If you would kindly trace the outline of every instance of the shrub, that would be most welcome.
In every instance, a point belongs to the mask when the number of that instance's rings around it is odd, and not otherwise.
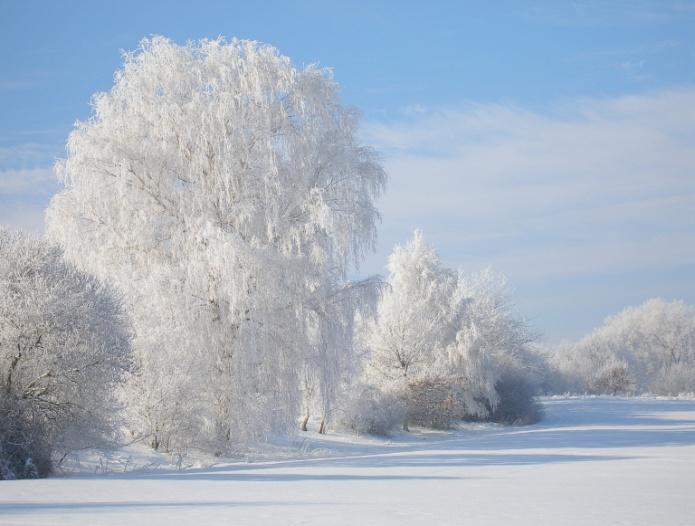
[[[424,379],[409,383],[407,394],[407,421],[409,425],[414,425],[436,429],[449,429],[454,420],[461,417],[463,409],[460,399],[449,382],[439,379]]]
[[[668,395],[677,395],[683,393],[691,393],[695,392],[695,368],[690,364],[676,364],[665,370],[660,371],[653,384],[653,391],[655,394]]]
[[[498,402],[495,407],[491,409],[489,419],[494,422],[517,425],[527,425],[539,421],[542,417],[542,410],[535,398],[536,386],[523,370],[508,369],[502,372],[495,386],[498,396]]]
[[[596,371],[589,381],[589,388],[590,392],[598,394],[609,394],[614,395],[621,394],[625,394],[633,391],[633,383],[630,374],[628,364],[624,361],[612,359],[602,367]]]
[[[383,392],[373,387],[367,386],[356,389],[357,395],[349,398],[338,420],[339,427],[361,434],[384,435],[389,435],[403,425],[406,414],[406,406],[402,397],[398,393],[388,392]]]
[[[2,478],[18,478],[44,476],[50,472],[51,455],[62,455],[74,449],[97,446],[116,430],[118,406],[115,394],[129,366],[130,336],[118,299],[108,286],[64,262],[60,249],[42,240],[0,228],[0,469]]]
[[[19,408],[16,404],[10,405],[9,400],[5,399],[1,402],[0,409],[0,480],[5,480],[46,477],[51,471],[51,450],[45,439],[46,433],[40,424],[30,417],[30,413]]]

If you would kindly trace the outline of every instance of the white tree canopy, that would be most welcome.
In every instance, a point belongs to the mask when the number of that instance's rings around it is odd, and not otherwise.
[[[456,284],[456,274],[442,266],[435,251],[425,243],[422,233],[416,230],[413,238],[404,246],[396,246],[388,261],[388,284],[381,297],[374,322],[369,328],[368,345],[372,353],[371,367],[387,379],[417,377],[431,373],[435,354],[440,349],[449,329],[449,321],[452,315],[450,307]]]
[[[565,389],[577,391],[602,392],[623,392],[630,391],[675,394],[695,391],[695,308],[681,301],[666,301],[655,297],[606,319],[605,323],[574,344],[557,348],[551,357],[551,361],[564,378]]]
[[[48,455],[99,445],[120,426],[117,389],[123,381],[130,366],[130,334],[127,319],[121,308],[121,301],[111,288],[64,261],[61,250],[40,239],[0,228],[0,479],[5,478],[2,462],[10,462],[14,454],[6,450],[13,447],[15,457],[23,446],[28,454],[38,455],[39,441]]]
[[[497,405],[498,397],[495,387],[501,371],[523,368],[527,343],[532,339],[524,322],[515,317],[507,299],[505,279],[489,270],[471,276],[442,266],[435,250],[426,244],[421,232],[416,231],[413,239],[403,246],[397,246],[389,259],[389,284],[384,290],[377,307],[375,318],[365,324],[363,340],[370,354],[366,372],[369,381],[386,389],[411,389],[419,384],[424,391],[449,390],[468,416],[484,417]]]
[[[65,247],[67,257],[77,265],[113,282],[125,293],[136,330],[135,346],[141,375],[130,391],[142,431],[152,435],[156,445],[185,444],[188,436],[216,448],[234,441],[259,438],[292,426],[298,410],[298,370],[307,360],[307,349],[317,348],[316,335],[325,335],[326,299],[342,286],[347,273],[375,243],[378,214],[373,202],[384,188],[385,174],[372,150],[356,142],[357,114],[341,104],[329,71],[310,66],[300,71],[270,46],[248,41],[205,40],[180,46],[162,37],[142,40],[140,50],[126,54],[124,68],[116,73],[113,90],[94,96],[92,118],[78,124],[68,140],[68,158],[57,166],[66,189],[54,198],[47,213],[47,231]],[[333,358],[313,361],[326,371]]]

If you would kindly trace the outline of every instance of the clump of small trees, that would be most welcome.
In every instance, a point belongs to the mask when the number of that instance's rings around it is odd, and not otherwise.
[[[36,477],[48,474],[56,461],[72,450],[102,445],[115,434],[118,423],[118,390],[130,366],[130,337],[128,323],[122,311],[119,297],[106,285],[64,261],[61,249],[40,239],[0,228],[0,479]]]
[[[667,301],[660,299],[651,299],[638,306],[628,308],[616,315],[608,318],[603,325],[576,343],[558,347],[548,354],[550,390],[557,392],[583,392],[595,394],[622,394],[645,393],[672,395],[688,392],[695,392],[695,308],[680,301]]]
[[[364,321],[361,330],[361,341],[366,359],[362,369],[367,389],[358,399],[368,398],[373,408],[380,400],[372,394],[376,390],[383,397],[397,395],[405,409],[399,424],[406,429],[411,425],[445,428],[462,419],[490,419],[518,423],[535,421],[539,415],[534,399],[537,387],[527,346],[534,339],[523,321],[514,316],[507,299],[504,278],[489,270],[469,276],[444,267],[433,249],[426,244],[421,233],[416,231],[414,238],[404,246],[396,248],[389,259],[389,278],[377,305],[375,316]],[[382,411],[385,419],[381,425],[370,424],[366,428],[393,429],[395,421]],[[359,417],[343,418],[349,426],[361,431]]]

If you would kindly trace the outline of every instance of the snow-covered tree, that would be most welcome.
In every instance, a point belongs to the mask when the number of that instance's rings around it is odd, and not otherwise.
[[[130,386],[130,402],[137,432],[151,436],[154,447],[183,447],[191,443],[220,452],[234,442],[259,439],[294,426],[299,412],[300,375],[315,377],[325,412],[335,395],[355,298],[344,293],[346,273],[374,245],[378,215],[373,202],[385,185],[385,174],[372,150],[356,142],[357,114],[339,102],[337,86],[327,71],[311,66],[298,70],[271,46],[247,41],[206,40],[179,45],[161,37],[142,40],[139,51],[127,54],[112,91],[94,96],[92,118],[77,125],[68,142],[68,156],[57,168],[66,189],[54,198],[47,213],[47,232],[65,247],[66,256],[77,265],[113,282],[125,295],[135,330],[136,360],[139,372]]]
[[[444,267],[433,249],[426,244],[421,233],[416,231],[414,238],[402,247],[397,246],[389,259],[389,285],[384,289],[373,320],[365,325],[364,344],[369,353],[366,375],[368,382],[380,386],[382,390],[400,392],[408,404],[408,422],[435,427],[447,427],[453,419],[465,417],[483,418],[492,416],[499,406],[500,398],[497,388],[514,376],[514,382],[532,384],[527,367],[527,345],[532,338],[525,324],[515,317],[506,298],[505,279],[489,270],[469,276]],[[533,386],[526,390],[525,404],[533,405]]]
[[[388,261],[388,285],[384,290],[377,308],[375,321],[370,327],[367,345],[371,351],[370,368],[386,379],[407,381],[430,373],[438,350],[446,338],[452,313],[450,304],[456,285],[456,274],[442,266],[435,251],[425,243],[422,232],[416,231],[412,240],[404,246],[396,246]]]
[[[470,412],[496,421],[530,423],[540,418],[539,410],[534,400],[538,386],[542,367],[529,348],[536,337],[524,319],[517,315],[511,302],[506,277],[488,268],[480,272],[469,274],[459,273],[457,296],[467,299],[463,319],[464,332],[474,345],[468,350],[471,373],[467,382],[472,383],[473,388],[467,391],[476,398],[467,402]]]
[[[0,228],[0,478],[45,475],[50,469],[52,459],[72,450],[99,445],[116,430],[119,405],[116,390],[121,384],[130,365],[130,333],[119,299],[109,287],[65,262],[60,249],[39,239]]]
[[[355,354],[353,339],[356,331],[355,324],[356,318],[373,312],[382,283],[377,278],[370,278],[360,281],[347,283],[340,287],[333,286],[327,289],[325,294],[315,305],[310,318],[311,345],[306,349],[302,372],[303,415],[300,426],[301,430],[305,431],[312,411],[322,416],[318,433],[325,433],[332,414],[335,402],[341,395],[343,390],[351,384],[360,368],[359,362],[362,357]]]
[[[651,299],[638,306],[628,308],[616,315],[608,318],[603,325],[576,343],[558,348],[552,354],[550,360],[563,380],[556,388],[582,392],[605,393],[647,392],[671,394],[695,391],[695,308],[680,301],[667,302],[661,299]]]

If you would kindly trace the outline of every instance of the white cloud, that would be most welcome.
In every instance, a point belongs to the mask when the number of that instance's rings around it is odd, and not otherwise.
[[[27,80],[0,79],[0,90],[23,90],[33,88],[38,84],[35,81]]]
[[[53,194],[57,192],[60,186],[51,168],[43,168],[8,170],[0,171],[0,223],[11,227],[25,229],[39,232],[43,230],[43,217],[44,211]]]
[[[47,203],[18,203],[4,204],[0,203],[0,225],[11,228],[38,233],[44,232],[44,214]]]
[[[48,191],[53,191],[57,185],[57,181],[52,168],[42,168],[11,170],[0,171],[0,197],[6,197],[24,195],[44,194]]]
[[[51,144],[29,142],[4,146],[0,145],[0,169],[13,169],[31,167],[44,167],[53,163],[61,152],[61,147]],[[19,135],[32,135],[36,136],[51,133],[51,131],[32,130],[15,133]]]
[[[532,282],[631,271],[668,272],[668,268],[695,264],[695,140],[695,89],[681,89],[636,96],[571,101],[538,110],[503,104],[471,105],[442,109],[388,123],[370,123],[366,128],[367,141],[383,150],[392,182],[381,204],[384,219],[379,254],[368,262],[366,270],[378,271],[394,242],[401,242],[417,227],[422,227],[449,263],[475,268],[492,263],[523,288]],[[683,285],[684,295],[695,295],[695,285]]]

